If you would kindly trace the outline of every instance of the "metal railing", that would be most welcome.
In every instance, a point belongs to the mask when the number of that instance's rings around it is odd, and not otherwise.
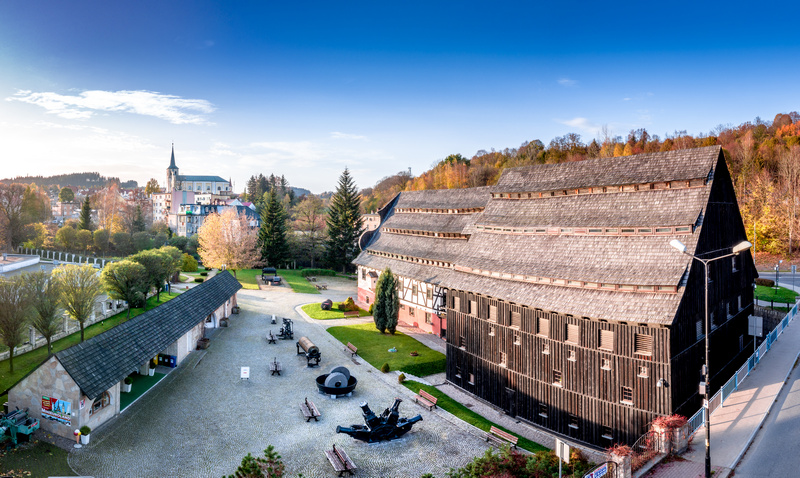
[[[725,401],[751,373],[766,353],[771,349],[772,345],[778,338],[789,324],[796,317],[798,310],[798,305],[796,304],[792,308],[773,330],[766,335],[765,339],[752,355],[748,358],[746,362],[723,386],[710,400],[709,405],[709,413],[713,413],[718,407],[722,406]],[[689,420],[689,436],[691,436],[700,428],[705,424],[704,408],[698,411]]]

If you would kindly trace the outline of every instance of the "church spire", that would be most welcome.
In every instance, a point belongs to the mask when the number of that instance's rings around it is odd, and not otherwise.
[[[178,169],[175,163],[174,148],[174,144],[173,142],[172,147],[171,161],[168,169]]]

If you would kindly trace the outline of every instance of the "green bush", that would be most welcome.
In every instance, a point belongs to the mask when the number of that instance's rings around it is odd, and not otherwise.
[[[349,298],[345,301],[340,303],[338,307],[341,311],[360,311],[359,307],[355,304],[353,299],[351,298],[353,297],[347,297]]]
[[[403,383],[405,382],[406,378],[405,374],[401,373],[398,377],[398,383],[402,384]]]
[[[131,377],[125,377],[124,382],[124,384],[129,385],[133,384],[132,383],[132,381]]]
[[[82,436],[83,435],[89,435],[91,432],[91,428],[87,426],[81,426],[79,430]]]
[[[390,367],[387,361],[380,367],[381,372],[386,373],[387,373],[390,371]]]
[[[758,285],[768,287],[774,287],[776,283],[772,280],[763,278],[756,278],[755,281],[756,285]]]
[[[195,258],[188,254],[184,253],[181,260],[181,272],[197,272],[198,268],[198,263]]]
[[[204,282],[204,278],[200,277],[194,279],[194,282],[199,283],[200,283]]]
[[[204,271],[202,272],[200,272],[199,275],[204,277],[208,275],[208,272]]]
[[[300,273],[302,277],[315,276],[336,276],[336,272],[332,270],[324,269],[300,269]]]
[[[373,315],[374,305],[374,303],[372,303],[369,308],[368,311],[369,315]]]

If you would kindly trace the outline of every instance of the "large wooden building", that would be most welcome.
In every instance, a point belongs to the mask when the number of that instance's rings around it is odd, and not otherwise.
[[[514,416],[577,440],[600,446],[636,440],[655,416],[696,411],[702,405],[698,391],[704,357],[704,266],[669,246],[670,239],[683,241],[689,252],[704,259],[726,254],[746,237],[730,177],[720,147],[706,148],[507,169],[494,187],[471,194],[484,199],[468,206],[475,210],[461,226],[458,248],[419,245],[413,254],[406,249],[425,227],[415,226],[411,215],[398,227],[404,196],[425,198],[425,207],[413,213],[418,217],[437,209],[452,210],[450,191],[404,192],[383,210],[380,230],[364,240],[365,249],[355,261],[362,273],[389,267],[407,281],[433,285],[442,298],[447,341],[447,380]],[[755,269],[749,250],[740,255],[711,263],[709,295],[712,389],[716,389],[742,363],[753,344],[747,333],[747,316],[752,313]]]

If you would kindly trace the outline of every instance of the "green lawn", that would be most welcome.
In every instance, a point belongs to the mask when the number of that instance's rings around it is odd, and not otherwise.
[[[48,358],[46,345],[14,357],[14,372],[10,373],[10,365],[8,360],[0,361],[0,393],[10,388],[31,371],[37,367]],[[127,310],[89,326],[85,330],[85,338],[88,339],[108,330],[126,321]],[[53,353],[60,351],[80,343],[80,331],[76,332],[53,343]],[[157,303],[155,296],[148,299],[148,310],[177,296],[177,293],[161,293],[161,301]],[[140,315],[145,310],[134,307],[131,311],[131,318]],[[7,401],[7,395],[1,395],[0,403]]]
[[[488,432],[492,425],[514,435],[517,435],[510,431],[494,423],[458,402],[436,388],[432,386],[422,384],[412,380],[406,380],[403,385],[413,392],[418,393],[420,389],[424,390],[437,398],[437,406],[447,411],[462,420],[482,430]],[[547,448],[524,437],[519,437],[518,446],[532,452],[538,452],[549,450]]]
[[[344,312],[337,307],[338,303],[334,303],[332,310],[322,310],[321,303],[313,303],[302,306],[302,310],[312,318],[315,319],[320,320],[339,319],[344,318]],[[370,316],[369,312],[359,308],[359,317]]]
[[[257,277],[261,275],[261,269],[244,269],[236,271],[236,277],[244,289],[256,290],[260,289],[257,281]]]
[[[46,478],[52,476],[77,476],[68,465],[67,458],[68,452],[46,442],[36,441],[29,444],[24,444],[13,450],[7,451],[4,448],[0,449],[0,472],[2,476],[17,477]]]
[[[375,327],[373,323],[331,327],[327,329],[330,334],[344,344],[351,343],[357,347],[359,356],[378,369],[385,363],[389,364],[391,370],[399,370],[420,377],[445,371],[446,361],[445,355],[437,351],[432,350],[411,337],[399,332],[393,334],[381,334]],[[410,355],[410,351],[416,351],[419,355],[415,357]],[[387,352],[392,347],[396,348],[397,352]]]
[[[120,394],[120,410],[122,411],[148,390],[154,386],[167,375],[155,372],[153,376],[145,375],[139,375],[137,372],[129,376],[132,380],[132,387],[130,392]]]
[[[773,301],[784,303],[795,303],[798,293],[783,287],[779,287],[777,290],[771,287],[769,287],[758,285],[756,287],[755,294],[756,300]]]
[[[278,274],[282,279],[288,283],[294,292],[299,293],[320,294],[315,285],[311,282],[301,275],[301,270],[288,270],[283,269],[278,270]],[[321,275],[318,279],[319,282],[324,283],[324,280]]]

